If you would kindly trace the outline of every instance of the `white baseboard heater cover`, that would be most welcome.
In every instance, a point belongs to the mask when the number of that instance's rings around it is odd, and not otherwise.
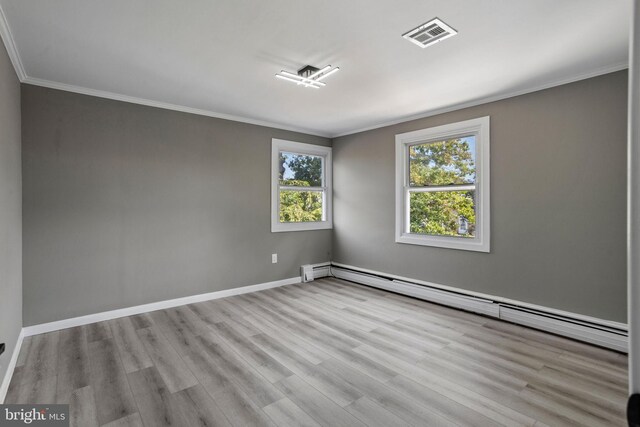
[[[331,266],[330,272],[334,277],[383,289],[471,312],[477,313],[575,339],[626,353],[628,349],[628,339],[626,330],[614,328],[597,322],[589,322],[572,317],[570,312],[565,315],[557,314],[557,310],[553,313],[505,303],[498,301],[430,287],[429,286],[362,272],[335,266]]]
[[[418,298],[461,309],[494,317],[499,317],[499,308],[492,301],[441,290],[397,280],[391,280],[381,277],[355,271],[343,269],[338,267],[332,267],[331,272],[335,277],[400,293]]]
[[[314,280],[314,269],[312,265],[308,264],[301,266],[301,282],[303,283],[310,282]]]
[[[312,266],[312,273],[313,279],[315,279],[329,276],[331,275],[330,271],[331,267],[329,263],[324,263],[320,264],[316,264],[310,266]]]
[[[628,350],[628,335],[626,331],[616,329],[605,326],[556,315],[504,304],[500,304],[500,319],[511,322],[550,332],[556,334],[587,342],[626,353]]]

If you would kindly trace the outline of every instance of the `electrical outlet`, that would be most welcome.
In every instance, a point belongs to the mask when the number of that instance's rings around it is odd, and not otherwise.
[[[279,254],[275,253],[273,254],[272,255],[272,263],[274,264],[278,262],[278,255]]]

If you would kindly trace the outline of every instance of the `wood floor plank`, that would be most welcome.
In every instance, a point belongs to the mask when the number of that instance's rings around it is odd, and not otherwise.
[[[417,383],[402,375],[399,376],[386,383],[389,387],[403,394],[410,399],[414,399],[419,405],[422,401],[429,409],[459,425],[466,425],[494,427],[500,426],[499,424],[479,413],[445,396],[440,394],[429,388]]]
[[[596,421],[602,424],[615,423],[620,425],[624,425],[624,408],[617,408],[604,404],[598,399],[590,399],[586,398],[582,395],[575,395],[570,393],[566,393],[545,385],[537,384],[528,384],[520,394],[526,399],[532,397],[540,401],[550,400],[555,403],[549,406],[559,408],[578,411],[576,412],[583,415],[594,422]]]
[[[142,419],[145,425],[161,427],[166,426],[180,426],[181,421],[178,403],[167,388],[156,368],[152,366],[148,368],[143,369],[127,374],[130,385]]]
[[[88,343],[99,341],[105,339],[111,339],[112,337],[111,329],[107,321],[103,321],[90,324],[83,326],[86,334]]]
[[[345,407],[346,410],[368,426],[372,427],[377,426],[384,427],[388,426],[401,427],[409,427],[410,425],[400,418],[365,396]]]
[[[155,325],[178,353],[182,355],[186,354],[193,350],[190,346],[196,342],[195,338],[197,337],[190,328],[186,328],[175,321],[175,317],[171,317],[163,310],[159,310],[149,314]]]
[[[250,398],[239,389],[234,386],[218,390],[212,394],[213,399],[219,406],[231,424],[235,427],[275,427],[268,415],[255,405]]]
[[[368,397],[386,410],[394,414],[408,423],[414,425],[454,425],[453,421],[439,414],[432,408],[423,405],[419,402],[411,398],[404,396],[388,386],[377,381],[365,374],[357,370],[351,369],[347,365],[335,360],[330,360],[322,363],[323,366],[335,373],[361,391],[363,395]]]
[[[500,401],[486,397],[466,387],[458,385],[441,377],[430,376],[428,383],[421,378],[421,383],[439,393],[482,414],[488,418],[506,426],[525,426],[530,427],[534,425],[536,420],[531,417],[524,414],[504,405]]]
[[[227,299],[220,299],[222,300],[209,301],[209,305],[216,314],[220,321],[232,324],[245,336],[250,336],[260,332],[250,324],[246,322],[241,314],[236,311],[236,306],[228,301]]]
[[[627,390],[624,390],[604,384],[598,384],[583,376],[571,375],[549,366],[546,366],[536,373],[535,380],[554,386],[562,390],[569,391],[567,385],[570,381],[571,386],[570,388],[575,393],[579,393],[582,395],[587,395],[609,403],[613,407],[622,410],[627,406],[623,403],[627,395]]]
[[[143,314],[134,315],[130,317],[130,319],[135,329],[139,329],[148,328],[152,326],[153,322],[151,318],[148,313],[141,313]]]
[[[286,318],[289,322],[290,327],[299,331],[306,331],[307,334],[313,334],[314,338],[321,339],[324,341],[330,341],[330,345],[348,349],[353,348],[361,344],[361,343],[343,332],[347,329],[346,325],[340,327],[341,331],[328,325],[327,319],[315,319],[311,316],[292,309],[287,306],[282,306],[279,302],[266,295],[255,295],[262,303],[261,307],[266,308],[267,310],[277,314],[281,318]]]
[[[347,323],[351,326],[365,332],[369,332],[374,329],[379,328],[382,324],[382,322],[374,322],[341,309],[332,307],[330,304],[325,303],[321,306],[318,306],[319,299],[311,299],[307,297],[295,299],[295,303],[305,308],[309,312],[323,316],[328,315]]]
[[[288,333],[308,343],[311,347],[315,347],[335,358],[345,361],[355,367],[361,369],[369,371],[379,379],[385,381],[395,377],[398,373],[390,368],[371,359],[362,356],[354,352],[351,347],[342,343],[339,339],[334,339],[332,332],[327,333],[322,331],[302,327],[273,311],[259,304],[261,301],[257,296],[253,296],[258,303],[254,308],[255,312],[269,321],[279,325]]]
[[[22,368],[22,373],[20,377],[20,384],[18,401],[21,403],[55,403],[56,399],[57,370],[58,352],[59,332],[53,332],[48,334],[44,334],[33,336],[29,353]]]
[[[340,406],[345,406],[353,402],[362,396],[359,391],[346,382],[338,376],[327,370],[323,367],[310,363],[289,349],[284,345],[271,338],[264,335],[257,335],[251,338],[262,348],[286,366],[293,372],[332,400]]]
[[[305,412],[296,405],[288,398],[284,398],[267,406],[262,410],[270,417],[277,426],[282,427],[321,427],[318,423]]]
[[[140,413],[135,413],[103,425],[100,427],[145,427],[139,414]]]
[[[187,427],[226,427],[231,425],[223,412],[208,393],[205,390],[201,384],[177,392],[173,396],[177,403],[180,413],[180,425]]]
[[[130,318],[126,317],[117,319],[108,322],[112,332],[113,340],[117,347],[125,370],[128,373],[153,366],[153,362],[136,334],[136,330]]]
[[[367,346],[363,346],[353,350],[369,358],[373,358],[385,363],[393,366],[395,370],[410,378],[414,378],[428,384],[432,378],[440,376],[444,377],[460,386],[473,391],[478,394],[493,398],[500,395],[510,395],[518,392],[527,384],[522,382],[522,387],[517,387],[514,389],[506,379],[500,382],[493,378],[486,378],[485,376],[474,371],[473,367],[463,366],[458,366],[432,357],[433,364],[425,363],[412,364],[389,355],[384,352],[372,347]]]
[[[458,348],[448,347],[436,356],[439,359],[445,359],[443,363],[448,364],[455,364],[473,370],[477,373],[483,375],[488,379],[492,380],[514,390],[520,390],[527,384],[526,375],[534,375],[537,371],[524,366],[520,366],[506,362],[491,356],[477,352],[467,352]],[[430,358],[419,361],[419,364],[429,364],[434,359]]]
[[[207,300],[203,302],[195,303],[186,306],[207,325],[213,324],[224,321],[224,318],[220,316],[211,306]]]
[[[210,334],[199,337],[207,354],[214,360],[218,367],[228,374],[232,381],[260,408],[262,408],[284,397],[275,386],[257,372],[250,364],[245,361],[235,352],[218,341]]]
[[[105,339],[89,344],[89,353],[91,385],[96,396],[96,410],[99,424],[106,424],[137,412],[137,408],[131,392],[124,368],[120,359],[118,351],[112,339]]]
[[[446,377],[446,372],[443,373],[444,377],[435,376],[424,372],[414,365],[398,361],[395,365],[397,370],[401,371],[406,376],[414,378],[423,385],[427,386],[435,391],[480,413],[507,426],[533,426],[535,420],[499,403],[499,401],[481,395],[466,387],[459,386]],[[377,383],[351,369],[333,361],[326,361],[327,368],[338,374],[362,390],[368,395],[383,400],[387,391]]]
[[[546,363],[546,365],[552,366],[565,372],[573,374],[586,375],[603,382],[624,388],[628,388],[628,375],[627,371],[602,364],[597,362],[593,363],[586,359],[574,357],[573,355],[562,354],[550,363]]]
[[[192,310],[185,306],[180,306],[165,310],[164,310],[167,315],[173,322],[173,323],[177,328],[187,330],[193,335],[197,336],[207,332],[208,330],[207,324],[200,319]]]
[[[625,357],[621,358],[620,354],[613,351],[555,335],[509,323],[490,319],[483,326],[487,329],[506,333],[513,336],[519,336],[526,339],[532,344],[549,346],[560,349],[572,354],[586,356],[592,359],[606,363],[612,366],[618,366],[626,370],[627,362]]]
[[[590,369],[606,372],[608,374],[614,375],[618,377],[628,377],[628,355],[620,354],[617,355],[623,359],[622,365],[617,363],[613,364],[603,361],[591,358],[587,355],[578,354],[570,352],[564,351],[558,358],[569,361],[577,365],[586,366]]]
[[[74,390],[70,395],[67,401],[69,405],[69,419],[71,427],[98,427],[98,422],[95,401],[95,397],[91,386],[86,386]]]
[[[28,336],[23,338],[23,340],[18,358],[16,362],[16,368],[23,366],[25,363],[29,354],[30,354],[30,349],[33,338],[33,336]]]
[[[198,380],[212,395],[219,390],[232,387],[234,383],[232,376],[233,372],[230,372],[224,369],[224,365],[220,365],[217,359],[208,352],[200,341],[200,339],[194,338],[198,342],[191,345],[191,350],[182,357],[187,366]],[[199,349],[197,352],[193,349]]]
[[[137,334],[144,346],[154,365],[167,386],[170,392],[174,393],[180,390],[195,386],[198,382],[183,360],[164,337],[153,328],[145,328],[136,330]]]
[[[56,386],[57,376],[53,376],[45,377],[35,376],[26,380],[24,378],[26,376],[23,372],[23,378],[21,383],[17,400],[20,403],[43,404],[52,404],[56,403]]]
[[[341,407],[330,400],[321,393],[298,377],[296,376],[291,376],[277,383],[278,387],[287,397],[319,423],[328,426],[343,427],[366,426],[346,411]]]
[[[253,336],[262,335],[266,335],[284,343],[288,347],[303,357],[312,364],[317,364],[331,357],[331,356],[318,347],[314,346],[308,342],[294,334],[288,333],[286,329],[273,324],[268,320],[255,315],[246,318],[250,323],[256,327],[261,333]]]
[[[292,372],[275,359],[257,346],[247,338],[243,336],[225,323],[219,323],[211,328],[218,336],[222,337],[229,346],[235,350],[267,379],[272,382],[276,382],[294,374]]]
[[[89,372],[89,367],[88,346],[85,331],[80,327],[75,327],[60,331],[58,356],[56,401],[59,403],[69,403],[70,396],[73,391],[90,385]]]
[[[122,427],[185,426],[366,425],[370,426],[435,425],[552,427],[625,425],[628,357],[622,354],[482,316],[332,278],[182,306],[25,338],[5,403],[71,403],[71,425]]]

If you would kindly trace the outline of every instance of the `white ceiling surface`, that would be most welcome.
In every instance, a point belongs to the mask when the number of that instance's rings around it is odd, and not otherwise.
[[[164,0],[0,0],[0,4],[29,82],[37,79],[207,111],[214,115],[227,115],[326,136],[340,135],[483,100],[503,97],[627,67],[630,0],[349,0],[300,1],[296,0],[194,0],[186,1]],[[460,33],[456,36],[422,50],[400,35],[437,16]],[[293,71],[308,64],[320,67],[330,64],[342,70],[326,79],[327,86],[318,90],[305,88],[273,78],[282,69]]]

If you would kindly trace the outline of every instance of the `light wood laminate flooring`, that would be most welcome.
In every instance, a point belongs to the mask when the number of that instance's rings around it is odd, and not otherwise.
[[[5,403],[70,403],[72,426],[332,426],[623,426],[627,391],[627,356],[621,354],[523,327],[327,277],[311,283],[288,286],[132,316],[25,338]]]

